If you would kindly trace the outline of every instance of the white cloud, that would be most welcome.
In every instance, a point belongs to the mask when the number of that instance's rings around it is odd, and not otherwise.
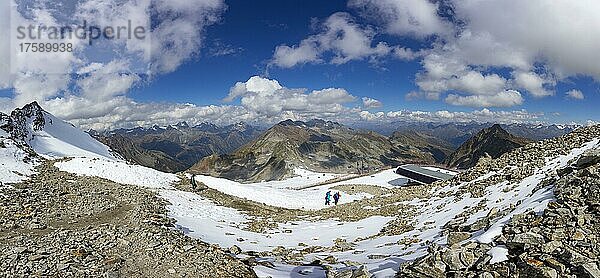
[[[539,98],[553,95],[554,93],[545,89],[544,85],[553,83],[552,81],[548,81],[533,72],[518,72],[514,74],[514,76],[516,85],[523,89],[527,90],[531,94],[535,97]]]
[[[345,89],[335,88],[329,88],[327,89],[319,90],[311,92],[308,97],[310,101],[317,105],[328,104],[337,104],[348,103],[354,101],[355,97],[349,94]]]
[[[322,61],[320,57],[320,51],[319,46],[317,42],[313,40],[304,40],[297,46],[293,46],[281,45],[276,47],[272,62],[273,64],[283,68],[290,68],[299,65],[307,63],[317,63]]]
[[[512,90],[509,90],[497,93],[488,95],[473,95],[463,96],[454,94],[450,94],[446,97],[445,101],[452,105],[474,107],[510,107],[522,104],[523,103],[523,99],[520,93],[516,91]]]
[[[423,58],[423,71],[417,75],[417,84],[424,94],[441,94],[451,90],[459,90],[472,96],[459,97],[449,96],[446,101],[457,105],[495,103],[487,101],[488,97],[479,97],[490,93],[484,90],[476,92],[454,86],[449,86],[448,81],[456,76],[461,77],[467,71],[493,72],[499,69],[507,69],[513,72],[511,80],[507,80],[503,90],[497,90],[498,98],[507,99],[506,90],[523,89],[536,98],[552,96],[556,83],[569,77],[579,75],[590,76],[600,81],[600,64],[594,62],[597,55],[595,49],[600,49],[600,41],[592,39],[600,35],[600,29],[592,27],[600,25],[600,17],[596,14],[600,7],[600,2],[587,0],[574,2],[565,0],[548,2],[543,0],[523,1],[516,0],[500,1],[481,1],[475,0],[459,1],[453,0],[452,5],[457,17],[464,23],[456,37],[445,37],[443,41],[434,44],[432,49]],[[513,101],[514,105],[519,105],[521,101]],[[512,102],[502,101],[508,105]],[[514,93],[514,100],[518,99]]]
[[[530,68],[534,62],[543,62],[549,69],[560,77],[565,77],[580,74],[591,76],[597,79],[600,78],[600,66],[589,57],[596,57],[600,42],[596,39],[600,34],[600,29],[594,26],[600,26],[600,18],[597,13],[600,8],[600,2],[593,0],[572,1],[566,0],[557,0],[550,2],[543,0],[519,1],[521,0],[481,1],[476,0],[458,1],[454,0],[458,17],[468,20],[468,24],[466,28],[475,34],[489,34],[490,42],[512,50],[515,56],[522,57]],[[490,50],[482,47],[481,51]]]
[[[310,115],[314,117],[325,116],[329,114],[336,114],[349,110],[343,105],[354,101],[355,97],[348,93],[345,89],[337,88],[328,88],[307,93],[305,89],[292,89],[281,86],[278,81],[255,76],[253,76],[245,82],[237,82],[231,89],[226,101],[233,101],[239,98],[242,106],[253,114],[271,117],[278,118],[287,113],[293,113],[301,117]]]
[[[9,99],[2,99],[2,109],[8,110],[32,101],[37,101],[56,115],[86,126],[119,126],[152,121],[162,122],[179,118],[217,115],[222,116],[224,111],[247,115],[239,112],[243,108],[226,106],[218,107],[191,107],[175,104],[138,103],[126,97],[131,88],[142,81],[141,74],[147,74],[151,80],[158,75],[174,71],[182,64],[198,55],[203,39],[204,28],[218,21],[225,7],[223,0],[82,0],[72,7],[53,7],[54,3],[40,0],[31,0],[26,6],[23,2],[3,1],[0,5],[0,38],[11,38],[13,27],[33,25],[60,26],[80,24],[85,20],[88,26],[126,26],[131,22],[132,26],[146,26],[149,40],[124,39],[111,41],[99,41],[96,48],[87,46],[87,42],[74,38],[66,42],[73,43],[76,51],[51,53],[11,53],[9,46],[10,39],[0,39],[0,89],[12,89],[15,95]],[[155,19],[152,25],[148,24],[151,16]],[[104,55],[97,55],[104,50]]]
[[[574,89],[567,92],[566,93],[566,97],[571,99],[578,100],[583,100],[585,97],[583,93],[580,90]]]
[[[362,99],[363,105],[364,108],[368,109],[375,108],[379,108],[383,106],[382,102],[378,100],[371,98],[367,97],[363,97]]]
[[[412,35],[420,38],[433,35],[446,34],[450,33],[451,25],[438,16],[438,4],[427,0],[350,0],[349,6],[362,9],[367,17],[380,22],[385,28],[387,33],[399,35]]]
[[[343,64],[353,60],[373,59],[391,54],[398,58],[407,60],[412,59],[417,55],[408,49],[399,47],[391,47],[384,42],[374,43],[375,31],[367,27],[364,27],[354,22],[350,15],[346,13],[339,12],[332,15],[320,24],[321,32],[303,40],[297,45],[292,46],[284,45],[277,46],[272,59],[271,64],[282,68],[288,68],[308,63],[317,63],[326,62],[334,64]],[[334,56],[330,58],[324,58],[328,55]]]
[[[385,117],[385,113],[383,112],[370,113],[369,111],[361,111],[359,114],[359,116],[361,120],[370,121],[374,121],[383,119]]]
[[[230,90],[229,95],[223,100],[229,103],[237,98],[241,97],[250,92],[268,95],[282,88],[282,87],[277,80],[271,80],[257,76],[252,76],[248,81],[244,82],[237,82]]]
[[[488,1],[472,0],[451,0],[444,2],[444,8],[453,11],[441,10],[440,1],[417,0],[349,0],[349,6],[359,10],[362,16],[377,24],[379,28],[366,27],[351,21],[347,15],[334,14],[325,22],[332,22],[343,17],[342,23],[331,26],[350,26],[359,35],[349,37],[362,39],[339,40],[347,43],[353,51],[346,51],[338,45],[327,43],[338,28],[331,28],[304,40],[297,46],[281,46],[277,48],[273,60],[273,64],[286,68],[306,63],[344,63],[348,61],[387,56],[407,60],[420,58],[423,70],[418,73],[415,82],[420,90],[408,94],[406,99],[423,98],[434,100],[444,99],[450,104],[476,106],[500,106],[521,105],[525,99],[517,90],[531,95],[534,99],[553,96],[557,83],[574,76],[588,76],[600,81],[600,64],[596,62],[597,51],[600,47],[600,27],[600,18],[597,12],[600,8],[600,2],[593,0],[572,1],[566,0],[547,1],[495,0]],[[429,49],[413,50],[380,42],[374,47],[373,38],[382,33],[404,37],[427,38],[432,41]],[[452,14],[452,23],[439,14]],[[334,58],[328,61],[326,53],[333,53]],[[340,38],[333,36],[333,41]]]

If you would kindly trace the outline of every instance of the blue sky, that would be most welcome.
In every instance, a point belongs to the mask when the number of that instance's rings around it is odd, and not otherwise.
[[[355,0],[254,1],[228,0],[158,1],[159,5],[144,6],[145,1],[106,1],[110,6],[88,0],[67,0],[47,2],[35,0],[21,0],[11,17],[38,23],[49,18],[30,16],[47,11],[57,22],[66,18],[56,7],[62,2],[75,9],[72,17],[101,23],[150,16],[143,11],[152,10],[152,51],[147,61],[153,70],[151,79],[135,73],[130,64],[141,59],[138,52],[128,52],[117,41],[115,51],[123,51],[111,61],[96,61],[82,52],[64,55],[46,64],[28,63],[15,74],[3,76],[0,70],[0,106],[3,110],[36,100],[53,113],[83,127],[108,128],[138,125],[163,124],[183,120],[195,123],[207,121],[225,124],[238,121],[269,123],[289,118],[300,119],[319,117],[345,122],[362,121],[475,121],[577,123],[598,122],[600,116],[595,106],[600,103],[600,67],[596,51],[599,17],[595,2],[586,0],[573,6],[566,0],[556,1],[553,6],[543,5],[542,0],[525,2],[514,0],[503,1]],[[71,73],[63,76],[49,71],[57,68]],[[115,13],[114,5],[122,5],[121,9],[132,12]],[[84,75],[71,74],[84,71]]]
[[[275,46],[282,44],[296,44],[316,31],[311,26],[314,20],[323,20],[335,12],[343,11],[358,16],[356,10],[347,7],[347,1],[321,1],[317,0],[299,1],[247,1],[235,0],[226,2],[228,8],[219,23],[209,27],[206,33],[206,40],[200,56],[183,66],[176,72],[161,77],[149,85],[134,90],[134,98],[145,101],[159,100],[164,101],[191,102],[201,105],[218,104],[225,97],[232,85],[239,81],[246,81],[250,76],[259,75],[277,80],[286,87],[316,89],[332,87],[344,88],[352,94],[359,96],[367,96],[380,100],[385,105],[379,110],[386,111],[406,109],[432,111],[438,110],[461,111],[469,111],[473,108],[452,106],[440,101],[418,100],[406,100],[405,95],[409,92],[418,89],[414,82],[415,74],[421,70],[420,61],[381,60],[379,65],[374,65],[366,61],[354,61],[341,65],[322,64],[305,65],[290,69],[272,68],[267,69],[267,65],[273,54]],[[571,78],[557,84],[555,95],[540,100],[526,95],[523,105],[514,106],[509,109],[526,109],[532,112],[546,112],[552,121],[565,122],[598,119],[600,114],[594,108],[600,101],[600,86],[590,78]],[[564,94],[571,89],[580,89],[586,97],[584,101],[567,99]],[[211,51],[224,50],[219,47],[235,51],[228,55],[213,57]],[[419,45],[414,40],[392,40]],[[380,38],[390,40],[389,36],[380,35]],[[558,117],[550,115],[557,112],[562,115]],[[173,94],[163,94],[167,90]]]

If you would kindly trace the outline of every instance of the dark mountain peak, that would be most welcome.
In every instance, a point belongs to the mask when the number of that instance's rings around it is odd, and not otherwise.
[[[32,131],[38,131],[43,129],[46,123],[46,118],[43,113],[48,113],[35,101],[28,104],[21,108],[18,108],[12,111],[10,117],[6,115],[0,117],[0,128],[11,134],[12,137],[19,140],[24,140],[30,136],[28,126],[31,126]]]
[[[34,102],[27,104],[21,108],[17,108],[11,112],[11,118],[15,119],[16,118],[43,118],[43,114],[44,110],[38,103],[34,101]]]
[[[211,123],[204,122],[191,127],[186,121],[175,124],[161,127],[157,125],[147,128],[138,127],[130,129],[121,129],[110,132],[105,132],[97,138],[109,146],[128,160],[155,169],[169,172],[185,170],[203,158],[216,153],[223,154],[231,152],[259,136],[259,130],[248,126],[246,130],[235,129],[235,126],[221,127]]]
[[[493,134],[501,136],[508,136],[511,134],[505,130],[500,124],[493,124],[491,127],[487,128],[484,129],[479,132],[478,135],[488,136],[491,134]]]
[[[27,113],[37,113],[45,110],[39,105],[37,101],[30,102],[32,103],[27,104],[21,108],[16,108],[13,112],[13,113],[21,111]]]
[[[304,122],[300,121],[296,121],[289,119],[282,121],[277,124],[277,126],[296,126],[303,127],[308,125]]]
[[[327,121],[320,119],[312,119],[307,122],[307,125],[312,126],[323,126],[327,125],[328,121]]]
[[[493,124],[489,129],[494,130],[503,130],[502,126],[501,125],[496,123],[497,124]]]
[[[531,140],[524,138],[515,136],[509,133],[498,124],[495,124],[488,128],[484,128],[460,146],[446,161],[449,167],[465,168],[469,168],[477,164],[480,158],[485,157],[488,155],[493,158],[497,158],[504,154],[532,142]]]
[[[407,163],[434,163],[441,156],[440,162],[446,155],[446,151],[417,138],[405,144],[397,144],[388,138],[373,131],[358,131],[344,126],[335,122],[318,119],[310,120],[306,122],[289,119],[276,124],[250,143],[246,144],[231,154],[208,157],[199,162],[189,170],[195,173],[216,176],[244,182],[254,182],[266,180],[278,180],[294,176],[296,167],[317,172],[328,172],[343,173],[364,171],[356,168],[356,162],[364,163],[363,166],[372,170]],[[419,142],[418,146],[411,143]]]

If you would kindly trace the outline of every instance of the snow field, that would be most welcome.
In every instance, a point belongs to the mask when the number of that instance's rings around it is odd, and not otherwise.
[[[142,187],[158,189],[160,188],[167,189],[172,188],[171,184],[180,179],[174,174],[164,173],[153,169],[141,166],[128,164],[124,161],[101,158],[74,158],[67,161],[59,162],[54,164],[62,171],[73,173],[80,175],[93,176],[104,178],[118,183],[141,186]]]
[[[88,134],[70,124],[59,119],[44,111],[45,123],[44,128],[40,131],[33,131],[33,128],[29,129],[32,134],[32,139],[28,144],[39,154],[48,159],[68,157],[87,157],[111,159],[116,159],[108,147],[94,139]]]
[[[3,138],[1,133],[0,136],[0,144],[5,147],[0,147],[0,182],[5,184],[10,183],[17,183],[27,179],[27,177],[35,173],[34,168],[37,162],[33,162],[26,163],[24,161],[29,155],[15,144],[13,140]]]
[[[281,181],[263,182],[258,183],[244,184],[222,178],[218,178],[201,175],[197,175],[196,179],[211,188],[226,194],[277,207],[296,209],[314,210],[326,208],[325,201],[325,193],[337,184],[324,185],[300,190],[293,189],[307,184],[307,181],[315,181],[319,177],[323,177],[323,174],[310,172],[305,170],[296,170],[297,177]],[[372,195],[366,193],[350,194],[343,194],[339,204],[347,203],[366,198],[372,197]],[[333,178],[336,176],[328,173],[324,178]]]

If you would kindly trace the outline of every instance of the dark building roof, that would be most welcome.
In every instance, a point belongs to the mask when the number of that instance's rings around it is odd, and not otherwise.
[[[406,164],[408,165],[403,165],[399,167],[396,171],[397,174],[404,176],[410,179],[420,183],[429,184],[441,180],[447,180],[453,177],[453,175],[427,169],[420,166],[411,164]]]

